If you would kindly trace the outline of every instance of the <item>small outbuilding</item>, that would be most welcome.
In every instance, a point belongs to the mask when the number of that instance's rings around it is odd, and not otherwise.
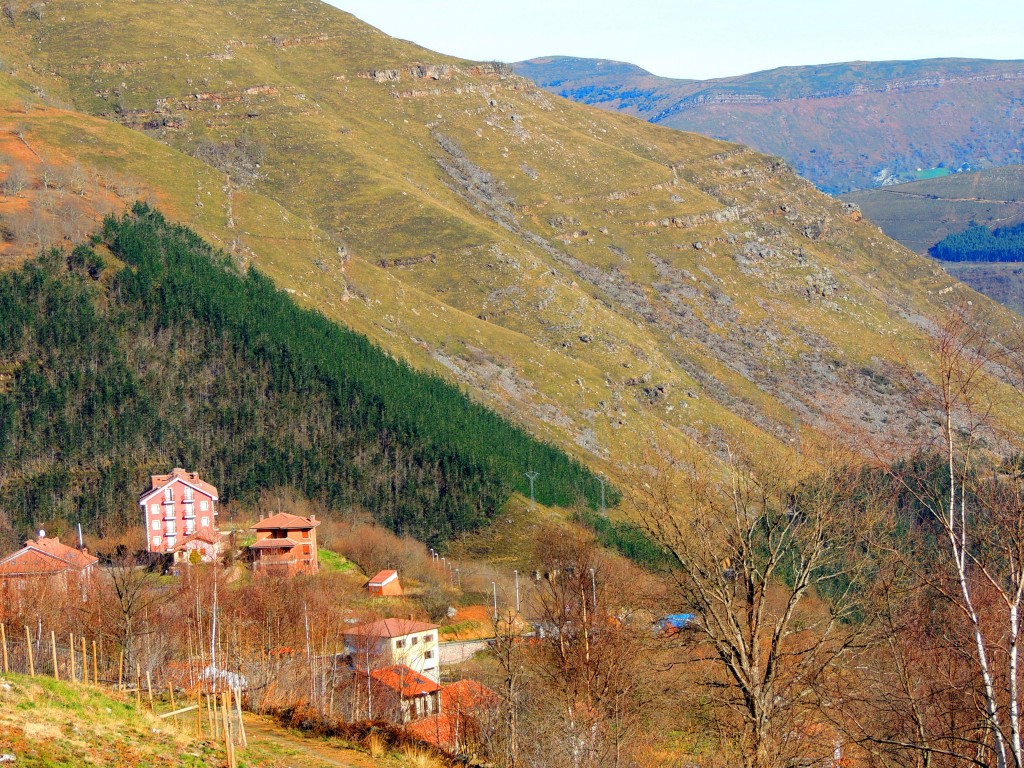
[[[403,592],[397,571],[393,570],[381,570],[367,582],[366,587],[369,594],[383,596],[402,596]]]

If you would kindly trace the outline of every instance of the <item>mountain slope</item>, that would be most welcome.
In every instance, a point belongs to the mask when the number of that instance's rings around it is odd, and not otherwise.
[[[1024,164],[1005,167],[853,192],[842,197],[857,205],[869,219],[880,226],[886,234],[919,253],[926,254],[931,247],[948,235],[966,230],[973,223],[994,228],[1024,223]],[[972,264],[943,262],[941,266],[951,275],[1017,312],[1024,315],[1024,271],[1019,264],[996,263]]]
[[[1021,162],[1024,97],[1024,62],[956,59],[880,62],[857,62],[785,68],[707,81],[660,78],[628,64],[570,57],[545,57],[515,64],[515,71],[534,80],[548,91],[589,104],[620,111],[657,123],[742,143],[786,159],[801,174],[831,193],[913,179],[924,169],[954,170],[966,166],[980,168]]]
[[[29,143],[135,177],[170,216],[184,221],[244,262],[253,262],[302,303],[362,332],[400,358],[455,379],[475,396],[598,468],[615,473],[653,439],[670,451],[718,445],[725,439],[773,451],[792,444],[795,421],[805,451],[838,421],[874,432],[911,427],[902,394],[887,384],[902,358],[923,366],[923,338],[952,301],[979,297],[893,242],[774,160],[743,148],[575,105],[550,96],[499,66],[454,60],[391,38],[320,2],[136,2],[51,0],[45,18],[3,28],[16,73],[7,81],[11,107],[0,115],[0,135],[21,126]],[[45,99],[91,112],[98,120],[22,102]],[[993,309],[996,325],[1012,321]]]
[[[928,249],[947,236],[967,229],[973,223],[993,227],[1010,226],[1024,221],[1024,164],[973,172],[849,193],[842,198],[857,204],[865,215],[880,226],[886,234],[918,253],[926,254]]]
[[[111,531],[130,521],[136,512],[123,503],[160,467],[180,465],[202,468],[221,490],[221,501],[257,502],[263,490],[288,486],[334,509],[363,508],[388,527],[436,543],[492,519],[515,487],[526,490],[519,466],[532,465],[548,478],[538,495],[541,503],[566,505],[589,499],[597,507],[598,479],[555,449],[536,442],[439,379],[411,371],[352,333],[343,331],[318,314],[300,309],[253,269],[245,276],[187,229],[169,226],[159,214],[139,203],[131,216],[104,222],[103,244],[118,265],[99,288],[89,282],[103,278],[106,258],[82,245],[64,260],[48,257],[17,272],[0,275],[0,302],[11,321],[0,327],[0,366],[9,376],[0,403],[0,464],[7,466],[0,504],[18,526],[30,529],[41,520],[80,520]]]

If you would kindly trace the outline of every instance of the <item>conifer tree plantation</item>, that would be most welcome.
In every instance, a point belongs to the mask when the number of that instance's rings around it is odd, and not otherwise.
[[[991,229],[984,226],[974,225],[963,231],[949,235],[930,248],[929,253],[940,261],[955,262],[1024,262],[1024,223],[1019,225]]]
[[[140,203],[122,218],[108,218],[90,246],[78,246],[70,255],[53,252],[0,279],[0,468],[0,504],[19,533],[48,520],[80,521],[104,533],[120,529],[138,514],[132,502],[150,473],[178,465],[202,468],[228,501],[254,502],[262,489],[287,486],[332,508],[362,507],[392,530],[436,542],[491,520],[513,490],[528,491],[524,471],[540,472],[535,494],[541,503],[567,505],[582,500],[596,508],[600,498],[599,481],[591,472],[559,450],[534,439],[436,377],[415,372],[358,335],[298,306],[255,269],[244,274],[190,230],[167,223],[161,214]]]

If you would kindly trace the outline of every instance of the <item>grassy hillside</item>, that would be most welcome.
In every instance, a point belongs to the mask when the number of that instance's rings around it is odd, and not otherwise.
[[[954,175],[850,193],[842,198],[858,205],[866,216],[881,227],[886,234],[911,249],[923,254],[945,237],[966,230],[972,223],[995,228],[1024,222],[1024,164]]]
[[[842,198],[859,206],[866,217],[880,226],[887,235],[919,253],[925,254],[943,239],[966,230],[975,224],[989,228],[1010,227],[1024,222],[1024,164],[973,172],[849,193]],[[943,262],[941,266],[951,275],[1017,312],[1024,315],[1024,274],[1018,265],[993,263],[966,264]]]
[[[319,1],[256,0],[245,4],[135,2],[50,0],[45,17],[3,24],[11,76],[0,78],[0,138],[21,134],[42,158],[75,157],[102,176],[128,177],[173,220],[188,224],[243,265],[254,264],[299,302],[364,333],[395,356],[442,375],[538,435],[613,476],[637,461],[640,447],[654,441],[667,450],[717,450],[726,440],[768,450],[813,449],[817,437],[841,424],[845,434],[909,429],[912,425],[899,390],[887,385],[901,359],[923,366],[927,331],[953,301],[979,298],[775,161],[744,148],[560,101],[500,67],[456,60],[392,39]],[[57,191],[45,191],[36,162],[32,192],[47,202]],[[994,324],[1012,322],[996,311]]]
[[[144,712],[138,712],[132,703],[111,697],[96,689],[61,683],[48,678],[11,675],[0,678],[0,754],[14,754],[18,768],[54,768],[66,766],[117,766],[125,768],[204,768],[221,764],[222,756],[208,744],[177,732],[170,724]]]
[[[656,123],[743,143],[784,158],[800,173],[830,193],[874,186],[885,180],[909,181],[968,166],[982,168],[1021,162],[1020,125],[1024,74],[1024,62],[959,59],[846,63],[784,68],[708,81],[680,80],[658,77],[626,63],[568,57],[545,57],[515,64],[516,71],[554,93],[585,103],[624,112]]]
[[[222,500],[255,503],[263,489],[288,486],[333,508],[361,507],[392,529],[435,542],[478,527],[494,516],[514,488],[525,489],[524,467],[533,467],[547,478],[538,495],[542,503],[568,505],[587,498],[595,507],[601,495],[597,478],[557,449],[537,442],[440,379],[412,371],[368,343],[364,337],[338,328],[317,313],[301,309],[253,269],[246,275],[185,228],[169,226],[158,213],[140,204],[129,217],[106,220],[101,244],[108,257],[82,245],[66,259],[51,257],[0,276],[0,298],[7,320],[0,328],[0,368],[9,375],[0,403],[0,464],[9,468],[0,496],[0,507],[26,530],[52,517],[116,528],[135,517],[130,500],[144,487],[147,475],[169,465],[197,467],[220,488]]]
[[[951,275],[983,294],[1024,316],[1024,266],[1018,263],[943,263],[943,268]]]

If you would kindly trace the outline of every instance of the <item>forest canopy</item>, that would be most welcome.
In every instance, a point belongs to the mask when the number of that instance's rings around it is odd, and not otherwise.
[[[129,215],[108,218],[92,246],[79,246],[69,255],[53,252],[0,279],[0,508],[21,532],[51,520],[81,521],[103,533],[121,528],[137,514],[136,500],[150,474],[182,465],[199,471],[220,489],[222,500],[254,503],[263,489],[287,486],[332,508],[362,507],[390,529],[434,542],[487,523],[514,490],[528,491],[524,471],[539,471],[535,497],[544,504],[598,506],[600,482],[592,472],[552,445],[537,440],[437,376],[421,374],[377,348],[364,337],[299,306],[254,268],[241,275],[227,256],[147,206],[138,203]]]
[[[1018,225],[993,229],[978,225],[974,225],[963,231],[949,235],[930,248],[929,253],[936,259],[953,262],[1024,262],[1024,223]]]

